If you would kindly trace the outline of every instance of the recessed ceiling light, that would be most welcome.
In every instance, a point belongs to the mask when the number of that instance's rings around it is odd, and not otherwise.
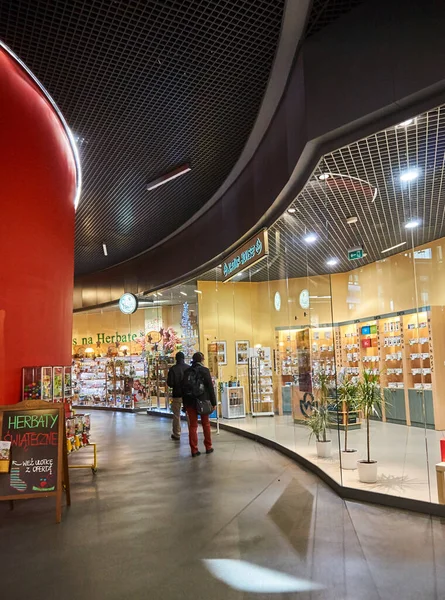
[[[396,124],[396,128],[405,128],[412,124],[413,124],[416,122],[416,118],[411,118],[404,121],[397,125]]]
[[[400,181],[403,182],[407,182],[411,181],[415,179],[419,176],[419,170],[417,169],[412,169],[407,171],[406,171],[400,175]]]
[[[381,253],[385,253],[402,246],[406,244],[406,241],[405,241],[385,249],[381,251]]]
[[[328,173],[324,173],[320,175],[319,174],[319,179],[323,181],[323,180],[327,180],[330,176],[330,174]]]
[[[186,293],[182,291],[180,291],[180,294],[186,296],[187,296],[187,293]]]
[[[183,175],[191,170],[190,164],[186,163],[159,177],[155,179],[147,184],[147,191],[152,190],[174,179]]]
[[[294,214],[296,211],[297,210],[293,207],[291,207],[288,209],[288,213],[290,214]]]
[[[409,229],[413,229],[419,226],[420,225],[420,221],[417,219],[412,219],[405,224],[405,228]]]
[[[103,252],[105,256],[108,256],[107,245],[104,243],[102,244],[103,248]]]
[[[351,225],[357,223],[358,221],[358,217],[356,216],[352,216],[348,218],[347,219],[347,224]]]
[[[329,266],[333,266],[337,265],[339,261],[338,260],[337,258],[331,258],[327,260],[326,263]]]
[[[304,241],[307,243],[311,244],[315,242],[318,238],[317,234],[313,233],[309,233],[304,237]]]

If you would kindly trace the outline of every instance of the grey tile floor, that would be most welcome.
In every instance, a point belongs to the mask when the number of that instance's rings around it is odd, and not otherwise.
[[[11,513],[6,503],[0,505],[0,594],[7,600],[78,598],[85,600],[149,599],[238,600],[274,598],[310,600],[339,599],[369,600],[380,599],[445,599],[445,524],[429,517],[341,500],[316,477],[273,450],[226,432],[214,437],[215,454],[190,459],[185,429],[179,445],[169,439],[171,421],[134,414],[92,413],[94,437],[99,445],[99,471],[94,477],[89,470],[71,471],[72,507],[64,510],[62,525],[55,525],[52,500],[20,501]],[[270,593],[288,581],[283,575],[320,584],[325,588],[310,592]],[[204,560],[221,559],[211,565],[226,567],[232,587],[213,575]],[[248,571],[256,566],[275,572],[272,583],[266,584],[262,573]],[[248,585],[262,592],[240,591]]]

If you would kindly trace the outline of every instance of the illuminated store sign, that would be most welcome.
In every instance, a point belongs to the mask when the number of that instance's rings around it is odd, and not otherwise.
[[[267,230],[264,229],[251,238],[225,259],[222,267],[223,275],[223,282],[227,282],[245,269],[251,267],[268,255],[268,243]]]

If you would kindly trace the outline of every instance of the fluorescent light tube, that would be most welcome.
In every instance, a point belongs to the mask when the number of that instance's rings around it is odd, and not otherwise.
[[[406,241],[405,241],[403,242],[402,242],[386,249],[382,250],[381,253],[385,253],[402,246],[406,244]]]
[[[171,171],[159,177],[152,181],[147,184],[147,191],[152,190],[190,171],[191,169],[190,165],[187,163],[182,165]]]
[[[104,242],[102,245],[104,254],[106,256],[108,256],[107,246]]]

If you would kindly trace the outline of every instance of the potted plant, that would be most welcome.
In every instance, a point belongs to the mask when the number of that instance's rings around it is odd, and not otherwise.
[[[370,420],[372,416],[381,412],[384,401],[382,396],[382,392],[379,385],[379,376],[364,369],[361,380],[358,384],[357,395],[357,408],[362,411],[364,419],[366,420],[366,428],[367,450],[366,460],[358,461],[359,480],[364,483],[375,483],[377,480],[377,461],[371,459],[370,444]]]
[[[337,405],[339,409],[345,411],[345,422],[344,445],[343,449],[341,452],[341,468],[345,470],[355,470],[357,467],[357,450],[355,449],[348,448],[348,430],[350,414],[357,410],[357,400],[358,384],[351,379],[344,378],[337,389]]]
[[[327,438],[327,429],[329,429],[331,424],[331,418],[328,409],[328,399],[330,391],[330,386],[329,377],[322,371],[316,374],[314,389],[315,388],[317,403],[314,405],[312,415],[307,419],[306,424],[311,430],[311,436],[315,436],[316,440],[317,454],[319,458],[326,458],[331,456],[332,446],[332,441]]]

